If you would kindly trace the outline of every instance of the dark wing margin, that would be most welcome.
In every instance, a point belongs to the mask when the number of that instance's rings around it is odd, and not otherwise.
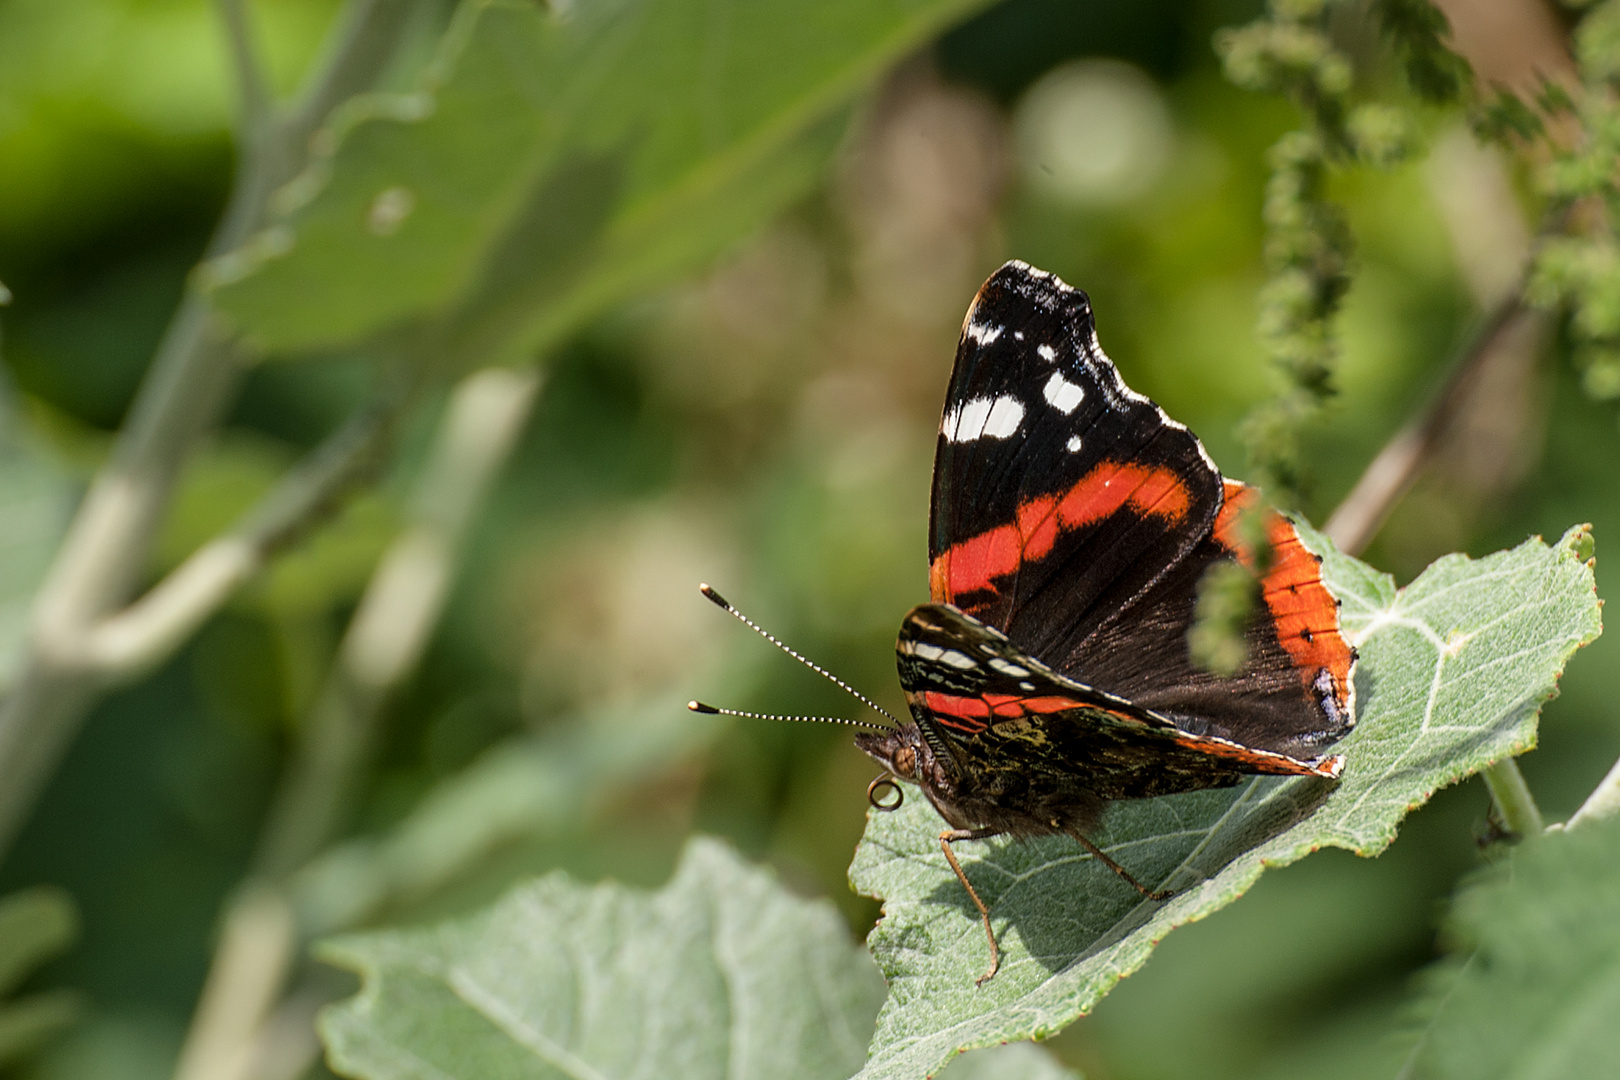
[[[1067,656],[1088,638],[1121,619],[1156,582],[1171,572],[1210,532],[1223,503],[1222,478],[1195,436],[1125,384],[1098,344],[1089,299],[1054,276],[1015,261],[1002,266],[981,288],[965,319],[937,442],[930,528],[931,593],[934,601],[954,604],[1008,635],[1026,654]]]

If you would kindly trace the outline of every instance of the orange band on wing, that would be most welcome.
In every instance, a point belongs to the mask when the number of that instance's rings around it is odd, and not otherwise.
[[[1279,753],[1247,747],[1222,739],[1184,733],[1173,739],[1177,744],[1205,755],[1235,762],[1244,766],[1246,770],[1265,775],[1312,775],[1327,778],[1337,778],[1342,772],[1345,761],[1344,755],[1335,755],[1310,761],[1303,761]]]
[[[1085,703],[1061,696],[1021,697],[1013,695],[987,693],[981,696],[958,696],[936,691],[924,691],[921,696],[921,704],[931,712],[940,723],[958,730],[974,733],[984,730],[992,722],[1028,716],[1049,714],[1086,707]]]
[[[1329,670],[1341,702],[1347,691],[1353,652],[1340,633],[1338,603],[1322,582],[1318,558],[1303,546],[1292,523],[1275,511],[1266,511],[1266,535],[1271,548],[1271,566],[1262,581],[1262,592],[1279,641],[1309,686],[1320,669]],[[1255,489],[1234,480],[1225,480],[1225,502],[1217,519],[1213,537],[1249,566],[1254,561],[1237,533],[1238,516],[1257,499]]]
[[[994,579],[1012,574],[1025,562],[1037,560],[1050,553],[1062,531],[1077,529],[1101,521],[1128,504],[1139,513],[1178,522],[1186,516],[1192,499],[1185,481],[1170,467],[1105,461],[1091,470],[1066,492],[1030,499],[1019,506],[1015,522],[994,528],[955,544],[935,558],[930,568],[931,596],[937,602],[952,602],[957,596],[992,588]]]

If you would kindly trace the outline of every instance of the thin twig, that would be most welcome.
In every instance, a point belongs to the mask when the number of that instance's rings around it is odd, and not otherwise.
[[[272,96],[252,22],[252,15],[245,0],[217,0],[231,54],[242,116],[241,130],[244,142],[257,139],[271,121]]]
[[[1620,814],[1620,762],[1618,760],[1597,787],[1565,824],[1563,828],[1573,828],[1585,822],[1603,819]]]
[[[251,510],[237,527],[205,544],[140,599],[89,629],[82,637],[75,662],[86,671],[102,678],[129,679],[162,662],[241,586],[258,573],[273,554],[334,507],[340,495],[375,466],[390,427],[393,409],[375,402],[363,409],[318,447]]]
[[[1365,548],[1438,450],[1453,423],[1461,413],[1481,373],[1501,349],[1519,346],[1547,316],[1524,305],[1522,285],[1490,315],[1469,347],[1455,363],[1444,384],[1424,408],[1397,432],[1368,466],[1351,491],[1331,515],[1323,530],[1341,551],[1355,555]],[[1499,816],[1508,830],[1521,837],[1537,836],[1544,831],[1544,820],[1515,760],[1509,757],[1488,767],[1483,774]]]
[[[1367,546],[1421,473],[1460,414],[1480,374],[1499,349],[1511,345],[1544,316],[1522,304],[1522,290],[1515,290],[1513,296],[1499,305],[1452,368],[1440,390],[1383,447],[1326,522],[1324,531],[1344,553],[1357,554]]]

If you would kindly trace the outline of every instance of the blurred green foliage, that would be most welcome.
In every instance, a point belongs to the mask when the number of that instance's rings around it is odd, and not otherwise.
[[[800,892],[831,897],[860,934],[877,912],[844,883],[872,769],[840,730],[757,722],[705,727],[676,706],[694,693],[730,705],[812,713],[845,710],[848,702],[707,607],[694,588],[706,579],[795,646],[897,709],[891,646],[900,614],[925,596],[924,549],[932,434],[962,312],[978,281],[1008,255],[1037,263],[1092,293],[1103,343],[1130,381],[1198,431],[1226,472],[1246,475],[1240,420],[1277,394],[1254,296],[1278,267],[1263,214],[1276,190],[1267,150],[1302,124],[1292,105],[1226,83],[1211,39],[1260,13],[1239,0],[1008,0],[921,49],[865,105],[828,169],[794,171],[796,202],[701,274],[617,306],[557,340],[541,403],[471,536],[449,606],[418,671],[386,707],[384,732],[349,835],[297,880],[296,898],[314,926],[409,922],[470,911],[522,876],[554,869],[652,887],[666,881],[691,830],[726,836]],[[377,488],[279,560],[167,665],[100,704],[0,872],[0,896],[43,882],[67,889],[82,911],[78,944],[27,977],[24,994],[82,993],[82,1020],[15,1073],[72,1078],[168,1076],[205,973],[222,904],[247,869],[274,784],[376,559],[396,530],[438,414],[435,393],[401,423],[399,458]],[[1,315],[20,444],[39,482],[1,478],[6,551],[49,548],[75,488],[99,462],[220,211],[232,169],[232,93],[214,12],[204,0],[2,0],[0,21],[0,276],[15,298]],[[1173,934],[1149,963],[1053,1045],[1093,1080],[1285,1075],[1329,1057],[1357,1076],[1410,974],[1434,956],[1439,903],[1480,859],[1470,831],[1487,813],[1484,788],[1470,781],[1413,816],[1391,851],[1372,863],[1329,852],[1267,877],[1239,904]],[[1497,189],[1526,219],[1550,188],[1509,155],[1453,151],[1454,117],[1419,115],[1429,153],[1376,169],[1289,174],[1341,209],[1354,260],[1315,259],[1335,284],[1337,349],[1334,398],[1296,432],[1313,480],[1299,506],[1319,521],[1433,387],[1482,317],[1476,273],[1492,261],[1450,223],[1479,209],[1469,192]],[[1493,472],[1465,440],[1437,458],[1364,557],[1405,581],[1450,549],[1478,555],[1590,520],[1600,541],[1620,533],[1619,433],[1605,395],[1613,255],[1591,245],[1547,252],[1537,269],[1549,303],[1575,303],[1578,316],[1489,416],[1505,461]],[[317,362],[253,368],[225,428],[190,467],[151,568],[154,578],[212,534],[371,392],[372,369],[363,351],[334,347]],[[1550,818],[1567,816],[1620,754],[1620,642],[1600,640],[1574,660],[1523,769]],[[1020,139],[1025,96],[1078,69],[1102,95],[1092,114],[1168,118],[1115,176],[1054,195],[1039,142]],[[277,87],[293,87],[337,6],[320,0],[282,0],[253,8]],[[405,91],[430,59],[454,5],[426,5],[385,88]],[[1400,70],[1367,61],[1377,30],[1329,25],[1375,99],[1403,94]],[[318,296],[362,330],[401,296],[353,278]],[[538,183],[530,145],[477,132],[480,163]],[[1547,172],[1574,193],[1608,182],[1601,145],[1583,172],[1578,154]],[[1,602],[27,591],[44,559],[6,555]],[[295,986],[325,1001],[353,986],[311,965]],[[350,214],[332,243],[365,242],[366,221]],[[325,325],[285,329],[327,347],[343,337]],[[1595,21],[1581,48],[1608,56]],[[398,123],[353,115],[351,133]],[[372,207],[387,177],[347,208]]]
[[[45,886],[25,890],[0,898],[0,1067],[17,1062],[77,1018],[80,1002],[78,993],[64,989],[49,990],[14,1000],[5,1000],[13,990],[27,979],[35,967],[70,947],[78,932],[77,913],[72,899],[57,889]]]
[[[1411,1061],[1425,1076],[1486,1078],[1531,1075],[1600,1076],[1620,1067],[1620,1047],[1614,1041],[1611,1020],[1620,1001],[1620,954],[1611,916],[1620,901],[1620,863],[1613,857],[1620,838],[1620,822],[1602,821],[1551,834],[1531,845],[1510,865],[1495,865],[1466,883],[1444,928],[1450,951],[1447,963],[1427,973],[1419,1008],[1413,1011]],[[1499,1007],[1508,999],[1515,1004],[1510,1010]]]

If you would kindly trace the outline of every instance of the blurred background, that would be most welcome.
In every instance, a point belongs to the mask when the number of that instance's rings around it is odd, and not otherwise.
[[[1216,30],[1255,18],[1260,5],[1236,0],[1005,0],[918,51],[882,77],[819,186],[704,272],[624,304],[558,348],[537,404],[469,527],[444,610],[414,671],[380,703],[377,743],[342,836],[298,878],[312,926],[416,922],[476,908],[518,878],[561,867],[583,878],[660,885],[690,832],[722,835],[804,894],[829,897],[863,935],[878,911],[844,882],[874,768],[835,727],[692,717],[686,698],[766,711],[851,714],[852,703],[700,599],[705,580],[777,635],[900,713],[891,647],[901,615],[926,597],[926,520],[934,433],[962,315],[978,284],[1006,257],[1029,260],[1091,293],[1102,343],[1129,381],[1199,433],[1224,472],[1245,475],[1237,422],[1274,389],[1255,330],[1267,147],[1299,120],[1288,103],[1229,85],[1210,46]],[[77,902],[80,936],[27,985],[76,993],[78,1020],[8,1071],[31,1079],[170,1076],[216,943],[222,907],[249,868],[281,773],[378,559],[409,517],[447,396],[435,390],[407,415],[386,474],[312,537],[289,548],[174,657],[97,705],[0,869],[0,893],[50,883]],[[126,411],[230,189],[233,93],[215,9],[203,0],[0,0],[0,277],[14,298],[1,315],[12,468],[0,483],[0,634],[19,639],[31,589]],[[1434,955],[1438,905],[1479,856],[1488,795],[1477,779],[1440,794],[1377,861],[1330,850],[1265,878],[1246,900],[1168,938],[1146,967],[1050,1046],[1093,1080],[1295,1075],[1306,1048],[1318,1060]],[[1430,155],[1386,172],[1354,171],[1333,181],[1359,245],[1341,329],[1340,398],[1308,438],[1308,517],[1322,522],[1517,278],[1534,211],[1522,165],[1478,145],[1454,116],[1433,113]],[[1620,530],[1620,434],[1612,407],[1589,400],[1553,339],[1502,369],[1363,557],[1404,582],[1448,550],[1479,554],[1590,520],[1601,547]],[[188,467],[149,572],[154,580],[219,531],[358,404],[370,384],[363,361],[329,358],[254,368],[225,426]],[[1523,772],[1550,818],[1568,815],[1620,754],[1620,642],[1603,639],[1573,660]],[[256,6],[273,78],[286,90],[311,59],[337,7],[333,0],[272,0]],[[302,1032],[316,1003],[349,991],[348,976],[311,964],[294,972],[284,1022]],[[1383,80],[1374,30],[1345,18],[1340,43]],[[293,1034],[279,1076],[318,1070],[308,1036]],[[1536,44],[1482,33],[1487,44],[1515,56]],[[454,833],[461,847],[438,863],[438,838]]]

